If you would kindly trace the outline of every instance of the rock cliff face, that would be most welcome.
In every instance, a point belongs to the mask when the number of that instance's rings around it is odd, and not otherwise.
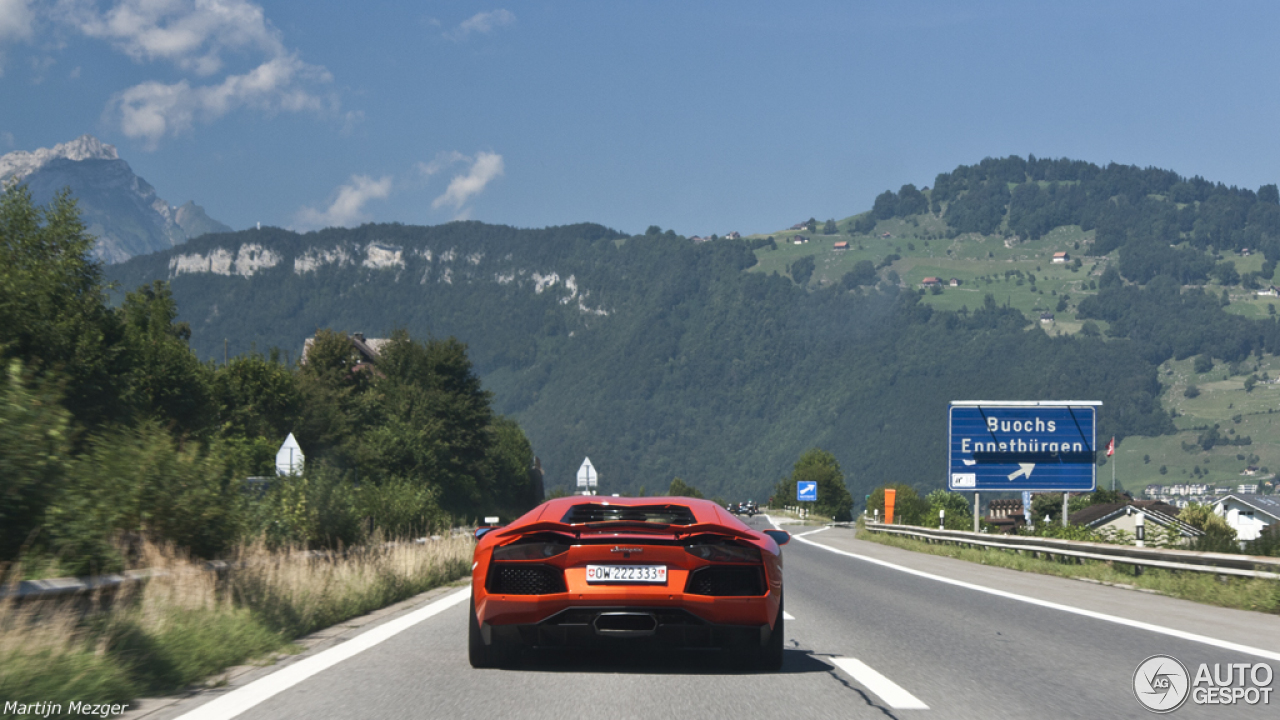
[[[69,187],[78,204],[88,231],[99,238],[94,253],[106,263],[121,262],[135,256],[167,249],[203,234],[215,232],[230,232],[231,228],[209,217],[201,207],[192,202],[176,208],[159,197],[151,185],[133,173],[128,163],[119,158],[116,148],[88,134],[69,142],[31,152],[17,151],[0,157],[0,183],[15,179],[28,185],[35,203],[44,205],[61,189]]]

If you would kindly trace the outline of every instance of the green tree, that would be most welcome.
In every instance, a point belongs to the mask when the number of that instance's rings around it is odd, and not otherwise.
[[[831,517],[837,520],[852,520],[853,500],[845,484],[844,476],[834,455],[819,448],[812,448],[801,455],[794,465],[791,476],[775,492],[775,496],[791,499],[796,497],[796,489],[799,481],[815,481],[817,485],[818,499],[813,508],[816,513]]]
[[[190,328],[186,323],[176,323],[177,309],[167,283],[157,281],[127,294],[120,311],[129,350],[130,369],[125,401],[134,407],[142,418],[156,420],[169,425],[176,431],[187,434],[201,434],[209,425],[215,410],[210,385],[211,371],[198,361],[189,348]]]
[[[788,265],[788,271],[794,281],[802,287],[807,285],[814,272],[816,265],[813,256],[805,256]]]
[[[859,260],[854,266],[852,270],[844,275],[841,281],[843,287],[847,289],[852,289],[859,286],[869,286],[873,285],[877,282],[878,278],[875,266],[870,260]]]
[[[867,512],[873,515],[877,510],[882,521],[886,518],[885,505],[885,490],[895,489],[894,516],[895,524],[921,525],[931,523],[931,518],[927,516],[930,506],[926,500],[920,497],[915,488],[904,483],[888,483],[872,490],[868,499]]]
[[[824,235],[832,235],[838,233],[837,223],[833,219],[829,219],[824,223],[823,232]]]
[[[64,386],[62,402],[81,426],[93,427],[108,422],[126,421],[130,418],[129,404],[121,401],[121,393],[128,384],[120,380],[128,371],[128,360],[120,321],[107,305],[100,265],[90,258],[94,240],[85,230],[74,200],[66,190],[56,195],[46,209],[34,206],[26,185],[10,183],[0,197],[0,357],[7,360],[17,358],[39,376],[57,375]]]
[[[1212,552],[1239,552],[1240,548],[1236,541],[1236,531],[1228,525],[1223,518],[1215,513],[1212,506],[1195,502],[1191,502],[1178,515],[1180,520],[1202,531],[1204,535],[1195,539],[1191,545],[1191,549]]]
[[[1201,374],[1209,372],[1213,369],[1214,364],[1211,356],[1206,353],[1202,353],[1195,358],[1194,365],[1194,372]]]
[[[694,487],[688,484],[679,477],[674,477],[667,492],[668,496],[677,497],[683,497],[704,498],[703,494]]]
[[[941,487],[931,492],[925,497],[925,501],[928,505],[926,516],[921,518],[923,524],[932,525],[938,516],[940,511],[944,511],[943,518],[945,528],[956,530],[970,530],[972,526],[972,508],[970,502],[963,494],[949,491]]]

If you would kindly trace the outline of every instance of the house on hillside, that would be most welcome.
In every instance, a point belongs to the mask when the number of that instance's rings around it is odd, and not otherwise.
[[[372,369],[376,364],[382,347],[391,341],[390,339],[382,338],[365,338],[364,334],[359,332],[348,335],[348,339],[353,349],[359,356],[359,361],[352,370]],[[306,364],[308,355],[315,342],[315,336],[305,339],[301,363]]]
[[[849,248],[849,241],[841,241],[833,243],[833,250],[838,251],[843,251]]]
[[[1066,252],[1055,252],[1051,262],[1057,264],[1061,264],[1066,263],[1070,261],[1070,255]]]
[[[999,532],[1010,534],[1015,532],[1026,523],[1022,500],[1010,499],[992,499],[988,505],[988,514],[982,520],[995,527]]]
[[[1230,493],[1213,504],[1214,512],[1225,519],[1227,524],[1236,530],[1238,541],[1247,541],[1256,539],[1265,528],[1280,521],[1280,499],[1273,495],[1264,495],[1244,493]]]
[[[1194,538],[1204,535],[1202,531],[1178,519],[1179,508],[1159,500],[1131,500],[1120,503],[1105,503],[1092,505],[1070,514],[1067,521],[1071,524],[1081,526],[1097,531],[1102,531],[1109,528],[1114,531],[1123,531],[1131,535],[1136,535],[1136,519],[1139,512],[1144,515],[1144,524],[1149,528],[1156,526],[1175,532],[1180,536],[1179,544],[1188,545]]]
[[[793,244],[799,245],[804,244],[808,242],[808,238],[804,236],[800,235],[795,235],[792,239]]]
[[[734,240],[741,239],[740,233],[736,231],[731,231],[723,237],[726,239]]]
[[[1055,324],[1055,317],[1053,313],[1049,312],[1043,312],[1040,316],[1040,322],[1043,324]]]
[[[788,228],[790,230],[798,230],[805,229],[807,225],[803,223],[798,223],[793,225]]]
[[[952,277],[949,281],[949,286],[953,288],[958,287],[963,283],[959,278]]]
[[[939,277],[930,276],[924,278],[921,283],[922,288],[928,289],[942,286],[942,282]]]

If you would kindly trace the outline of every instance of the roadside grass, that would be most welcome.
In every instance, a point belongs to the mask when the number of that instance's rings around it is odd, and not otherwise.
[[[1052,560],[1039,558],[1014,551],[990,548],[973,548],[949,544],[936,544],[914,539],[873,532],[859,527],[856,538],[912,551],[953,558],[984,565],[1095,582],[1151,592],[1220,607],[1280,614],[1280,581],[1255,578],[1235,578],[1197,572],[1181,572],[1147,568],[1137,575],[1132,566],[1119,563],[1072,559]]]
[[[101,703],[124,703],[143,695],[171,692],[213,676],[224,669],[275,653],[293,651],[292,639],[449,583],[467,574],[474,542],[463,534],[425,543],[386,543],[325,555],[290,550],[271,552],[262,544],[242,546],[222,576],[164,547],[145,547],[141,564],[157,571],[149,581],[121,589],[117,596],[23,602],[0,600],[0,699],[22,703],[60,701],[65,711],[70,699]]]

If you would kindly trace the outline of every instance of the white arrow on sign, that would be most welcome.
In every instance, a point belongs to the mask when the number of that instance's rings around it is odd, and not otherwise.
[[[1036,464],[1019,463],[1019,469],[1007,477],[1011,481],[1021,476],[1026,477],[1028,480]]]
[[[583,488],[597,486],[597,474],[588,457],[584,459],[583,463],[580,467],[577,476],[577,486]]]

